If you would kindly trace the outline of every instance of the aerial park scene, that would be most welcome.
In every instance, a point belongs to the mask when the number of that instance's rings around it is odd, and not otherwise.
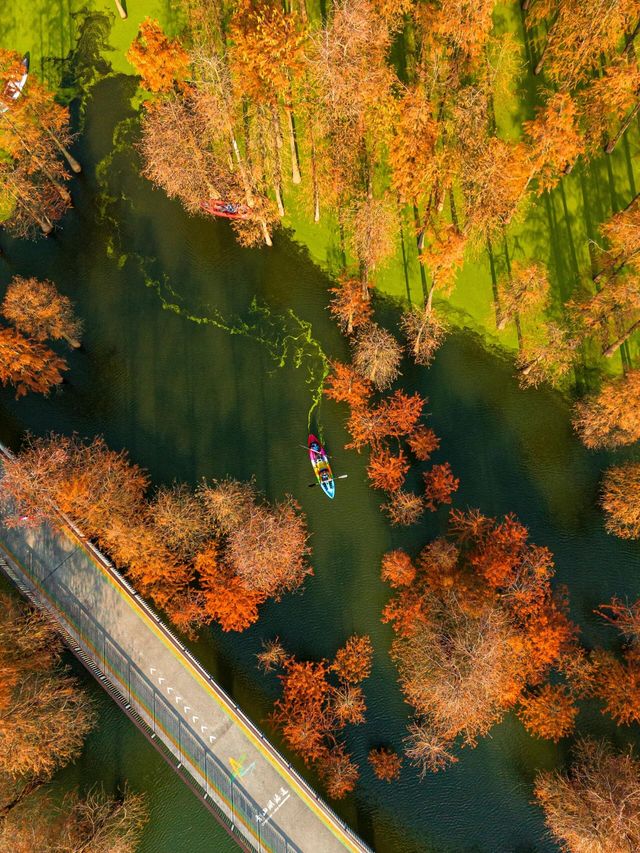
[[[640,831],[640,0],[38,0],[0,8],[0,853],[199,853],[236,850],[308,853],[638,853]]]

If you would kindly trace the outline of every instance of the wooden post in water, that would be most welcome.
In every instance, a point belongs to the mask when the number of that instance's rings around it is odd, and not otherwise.
[[[119,14],[122,19],[127,19],[128,15],[128,14],[126,10],[120,1],[121,0],[115,0],[115,4],[119,13]]]

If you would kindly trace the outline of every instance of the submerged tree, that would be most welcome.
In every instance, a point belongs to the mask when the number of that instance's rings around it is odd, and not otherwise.
[[[573,425],[585,445],[590,448],[615,447],[631,444],[640,438],[640,370],[631,370],[624,377],[605,382],[599,393],[577,403],[575,407]]]
[[[578,742],[574,750],[574,760],[568,772],[542,771],[538,773],[535,786],[535,794],[544,811],[547,825],[553,837],[571,853],[634,853],[640,846],[640,761],[631,753],[616,753],[607,743],[584,739]]]
[[[381,390],[389,387],[400,373],[399,368],[401,357],[401,349],[393,335],[374,323],[370,323],[361,330],[354,345],[354,364],[355,368],[361,376],[373,384],[377,389]]]
[[[47,394],[57,385],[61,384],[63,380],[62,374],[67,368],[66,362],[42,343],[25,337],[13,329],[0,328],[0,383],[6,386],[11,385],[15,388],[17,398],[31,392]]]
[[[601,504],[607,516],[606,523],[607,530],[611,533],[625,539],[635,539],[640,537],[640,463],[628,462],[621,465],[611,467],[606,471],[602,487]]]
[[[26,279],[20,276],[15,276],[8,287],[0,309],[4,317],[22,333],[38,341],[64,339],[71,347],[80,347],[79,340],[83,323],[74,316],[72,303],[69,298],[59,293],[53,283],[47,280],[41,281],[34,278]]]
[[[407,755],[424,771],[440,769],[455,760],[453,745],[456,740],[471,746],[524,697],[527,687],[543,683],[571,643],[574,630],[551,591],[549,580],[553,570],[550,552],[527,542],[527,530],[511,515],[499,523],[474,511],[466,513],[452,511],[449,532],[451,540],[436,539],[422,551],[415,563],[397,551],[384,557],[383,575],[398,590],[384,610],[383,621],[391,622],[396,634],[391,654],[398,667],[401,687],[408,702],[415,708],[416,722],[410,726]]]

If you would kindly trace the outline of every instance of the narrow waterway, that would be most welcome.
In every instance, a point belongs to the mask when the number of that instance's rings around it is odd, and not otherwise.
[[[347,737],[363,776],[354,796],[336,808],[376,850],[497,853],[557,850],[545,835],[541,812],[531,801],[534,771],[565,760],[568,743],[555,746],[530,738],[511,716],[474,750],[462,750],[457,766],[421,781],[406,764],[398,784],[376,782],[365,760],[370,747],[386,742],[401,750],[408,709],[402,700],[388,656],[391,632],[379,619],[388,591],[379,579],[380,557],[389,547],[419,548],[443,526],[445,514],[430,517],[408,532],[391,529],[379,509],[380,497],[366,486],[365,456],[344,451],[346,409],[327,401],[310,416],[321,427],[338,473],[348,473],[333,502],[306,486],[311,480],[304,444],[309,413],[324,367],[323,356],[345,358],[347,349],[326,311],[330,281],[284,233],[277,236],[273,250],[242,250],[236,245],[227,224],[188,216],[138,175],[131,143],[136,134],[128,99],[136,85],[130,78],[114,77],[96,85],[77,152],[87,168],[73,186],[75,208],[54,238],[33,244],[1,238],[0,291],[14,274],[51,278],[75,303],[85,322],[84,350],[71,354],[68,384],[49,399],[30,397],[16,402],[8,390],[0,393],[0,439],[16,447],[22,431],[103,434],[111,447],[126,447],[135,461],[149,469],[155,483],[227,476],[254,480],[271,500],[290,492],[303,506],[312,536],[314,574],[302,593],[265,606],[261,620],[241,636],[210,630],[195,647],[201,660],[258,724],[264,723],[278,686],[276,676],[263,677],[254,664],[262,639],[277,636],[297,656],[329,656],[354,632],[370,634],[376,649],[374,672],[366,687],[368,721]],[[497,515],[513,511],[532,529],[532,539],[555,552],[558,581],[569,587],[572,613],[586,643],[613,641],[612,633],[593,614],[594,608],[614,595],[640,595],[640,548],[606,535],[597,503],[600,473],[608,458],[584,451],[571,433],[568,404],[555,393],[519,391],[510,363],[467,334],[452,334],[429,371],[404,364],[402,386],[428,395],[431,423],[443,440],[436,461],[449,460],[462,483],[455,504]],[[79,763],[61,773],[62,785],[103,783],[109,789],[126,779],[149,794],[152,818],[141,853],[196,853],[234,848],[213,820],[88,677],[84,677],[100,706],[100,721]],[[578,731],[609,734],[620,744],[635,736],[635,730],[611,728],[596,708],[584,708]],[[375,304],[382,323],[393,326],[397,309],[381,300]],[[116,129],[117,152],[110,156]]]

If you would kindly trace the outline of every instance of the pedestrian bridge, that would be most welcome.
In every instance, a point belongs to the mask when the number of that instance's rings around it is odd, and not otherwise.
[[[7,528],[0,513],[0,566],[26,597],[58,624],[68,645],[236,839],[244,849],[280,853],[334,853],[370,849],[347,827],[285,760],[110,563],[69,520],[61,516],[59,525],[44,524],[38,528]]]

